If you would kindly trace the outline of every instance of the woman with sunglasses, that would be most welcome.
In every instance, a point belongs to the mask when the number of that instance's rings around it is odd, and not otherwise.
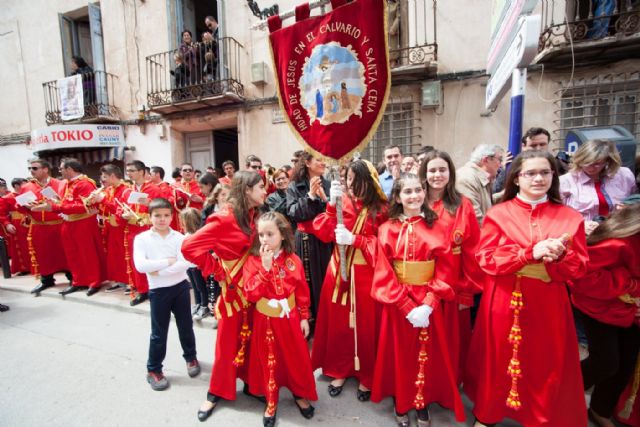
[[[553,155],[547,152],[533,150],[522,152],[512,163],[507,179],[503,201],[489,210],[484,221],[476,258],[487,276],[467,362],[465,390],[475,404],[473,412],[477,419],[476,426],[491,426],[508,417],[525,426],[543,426],[583,427],[587,425],[587,415],[574,322],[566,286],[568,281],[578,278],[585,270],[588,259],[582,217],[572,209],[562,205],[559,193],[559,184]]]

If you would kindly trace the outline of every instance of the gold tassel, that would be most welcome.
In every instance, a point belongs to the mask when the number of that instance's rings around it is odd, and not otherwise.
[[[414,405],[417,410],[424,409],[425,403],[423,389],[425,382],[425,366],[428,359],[426,348],[429,337],[427,328],[421,328],[419,336],[420,348],[418,359],[418,364],[419,368],[416,381],[415,380],[416,394],[414,401]]]
[[[274,416],[277,404],[278,388],[275,378],[275,374],[276,360],[274,350],[274,340],[275,340],[271,326],[269,317],[267,317],[266,341],[268,353],[268,359],[267,364],[269,375],[267,390],[267,409],[266,411],[269,417]]]
[[[30,223],[27,238],[29,255],[31,261],[33,274],[38,281],[41,277],[39,267],[39,265],[37,261],[35,248],[33,244],[33,223]]]
[[[522,375],[522,371],[518,355],[518,350],[522,340],[522,331],[519,323],[520,311],[524,308],[523,297],[520,287],[521,276],[517,275],[510,303],[510,309],[513,310],[513,323],[508,338],[509,343],[512,345],[512,355],[507,369],[507,373],[511,378],[511,387],[506,402],[506,406],[514,410],[519,410],[522,406],[518,389],[518,382]]]
[[[633,411],[633,409],[638,392],[640,388],[640,353],[637,359],[631,392],[628,398],[626,399],[624,407],[618,414],[620,418],[625,419],[629,419]]]
[[[128,283],[131,291],[130,294],[130,298],[132,301],[135,297],[135,293],[134,291],[135,287],[133,283],[133,279],[132,274],[133,271],[131,267],[131,258],[129,248],[128,238],[129,234],[129,225],[125,225],[124,232],[124,247],[126,267],[127,269]]]
[[[354,358],[354,368],[356,371],[360,371],[360,360],[358,356],[356,355]]]
[[[251,334],[248,324],[248,317],[247,310],[243,308],[242,312],[243,318],[243,322],[240,334],[240,347],[234,360],[232,364],[236,367],[239,367],[243,365],[245,361],[245,351],[247,342]]]

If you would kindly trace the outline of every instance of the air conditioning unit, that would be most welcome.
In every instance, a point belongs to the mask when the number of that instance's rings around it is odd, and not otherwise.
[[[268,67],[266,63],[262,62],[256,62],[251,65],[251,74],[252,78],[251,82],[255,85],[265,85],[269,83],[269,77]]]
[[[437,80],[433,81],[422,82],[422,89],[421,104],[422,108],[436,108],[442,105],[442,88],[441,81]]]

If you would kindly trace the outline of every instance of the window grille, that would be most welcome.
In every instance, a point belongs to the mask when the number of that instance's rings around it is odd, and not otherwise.
[[[361,157],[371,161],[374,165],[383,160],[383,153],[386,146],[391,145],[398,145],[404,155],[414,154],[420,146],[421,129],[420,122],[420,103],[409,98],[396,100],[390,99],[387,105],[382,119],[376,133],[367,147],[363,152]]]
[[[587,79],[578,79],[570,84],[564,83],[558,103],[560,108],[555,114],[560,117],[556,122],[558,129],[555,134],[555,139],[562,147],[568,131],[574,129],[595,126],[607,126],[618,125],[624,127],[635,136],[636,141],[640,141],[640,72],[602,75]]]

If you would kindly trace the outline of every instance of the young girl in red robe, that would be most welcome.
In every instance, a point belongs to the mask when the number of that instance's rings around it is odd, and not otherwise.
[[[394,181],[391,196],[390,219],[379,228],[378,238],[384,257],[379,257],[378,262],[393,264],[375,271],[372,292],[373,298],[384,304],[382,313],[381,326],[371,400],[377,402],[390,395],[395,398],[396,421],[400,427],[409,427],[408,411],[416,408],[419,427],[431,426],[427,406],[443,393],[456,397],[454,404],[457,420],[464,421],[464,411],[458,390],[454,371],[449,354],[442,312],[439,308],[441,300],[454,300],[454,290],[440,278],[441,264],[449,247],[445,227],[441,226],[436,214],[425,202],[424,188],[416,175],[408,174]]]
[[[301,260],[295,253],[295,244],[292,230],[288,221],[281,213],[267,212],[260,217],[257,224],[258,234],[249,257],[244,265],[243,282],[243,292],[247,300],[255,305],[250,350],[251,365],[249,375],[251,393],[266,396],[267,403],[263,419],[264,427],[275,426],[279,389],[286,386],[293,394],[296,405],[304,418],[311,419],[315,410],[308,400],[317,400],[316,387],[305,337],[309,334],[309,314],[310,297]]]
[[[483,223],[477,259],[487,276],[485,286],[468,357],[464,389],[475,404],[473,412],[477,419],[476,425],[494,425],[507,416],[525,426],[583,427],[588,424],[575,328],[566,283],[584,273],[587,261],[584,224],[580,214],[562,204],[559,193],[559,182],[553,156],[548,151],[523,151],[513,162],[507,177],[503,202],[489,210]]]
[[[313,369],[322,368],[323,374],[333,378],[328,387],[330,397],[337,397],[342,391],[345,382],[348,377],[355,377],[359,382],[357,397],[360,402],[369,400],[374,371],[381,307],[371,296],[371,285],[375,266],[382,267],[376,261],[378,227],[386,220],[385,195],[379,183],[377,173],[373,165],[365,160],[357,160],[349,164],[346,175],[348,197],[343,197],[340,181],[332,181],[330,201],[325,212],[317,216],[313,222],[314,234],[322,241],[327,243],[335,241],[340,245],[346,245],[347,280],[342,280],[339,249],[335,246],[322,288],[312,352]],[[337,198],[342,198],[344,225],[338,225],[336,215],[336,202]]]
[[[635,374],[640,344],[640,238],[640,202],[614,212],[587,237],[589,260],[587,275],[573,283],[571,299],[584,326],[589,346],[589,356],[581,362],[585,390],[595,385],[590,401],[589,416],[597,425],[605,427],[614,426],[611,418],[615,413],[616,405],[627,384],[631,381],[631,389],[628,394],[633,395],[633,383],[640,380]],[[629,425],[639,425],[629,422],[630,415],[618,418]]]
[[[182,253],[187,260],[198,266],[204,275],[214,274],[221,287],[221,294],[216,302],[215,311],[218,324],[215,355],[207,399],[201,406],[198,412],[198,419],[203,422],[210,416],[220,399],[236,400],[236,378],[247,381],[250,328],[250,323],[253,306],[247,302],[242,293],[242,269],[249,253],[255,233],[255,219],[258,209],[264,202],[266,195],[263,179],[256,171],[242,171],[234,175],[227,205],[207,218],[207,224],[192,235],[185,238],[182,247]],[[245,385],[245,393],[250,393]]]
[[[439,258],[438,271],[439,277],[453,288],[456,296],[454,300],[441,302],[450,356],[458,384],[462,383],[462,367],[465,360],[471,337],[471,322],[470,309],[473,304],[473,295],[481,292],[484,275],[475,258],[480,234],[480,229],[471,202],[457,191],[455,185],[456,181],[455,168],[449,154],[438,150],[432,150],[426,154],[418,173],[425,186],[428,205],[437,213],[439,226],[446,228],[446,238],[451,247]],[[444,407],[453,408],[454,396],[443,394],[436,400]]]

